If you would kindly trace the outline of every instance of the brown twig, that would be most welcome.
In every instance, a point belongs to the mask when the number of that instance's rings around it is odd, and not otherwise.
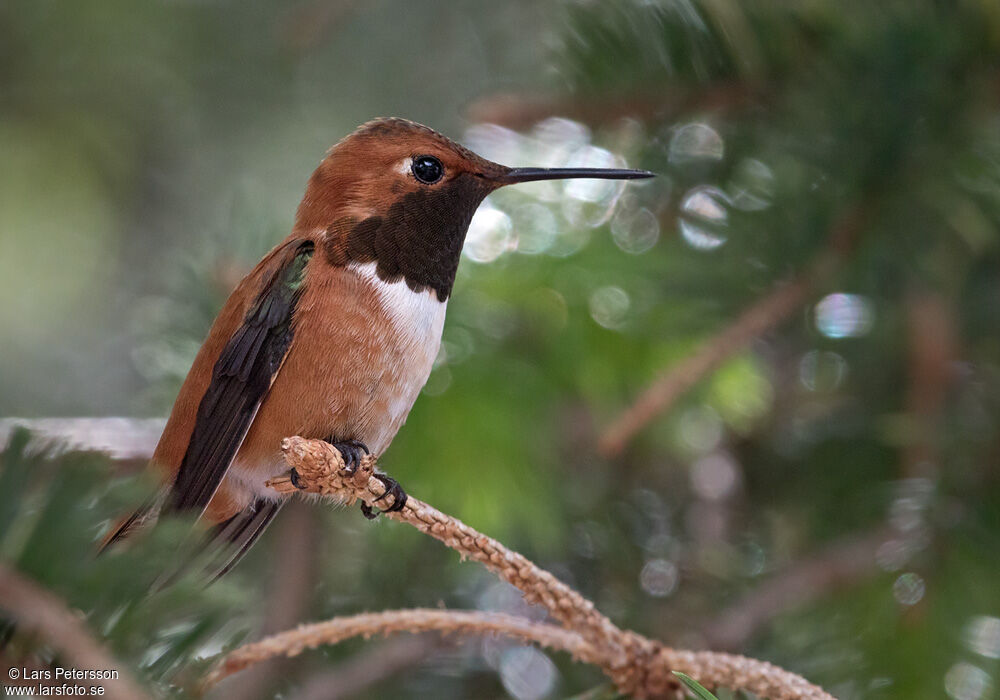
[[[455,611],[435,609],[410,609],[389,611],[334,618],[328,621],[302,626],[241,647],[227,655],[206,680],[208,686],[225,677],[264,660],[280,656],[295,656],[306,650],[356,637],[368,638],[378,634],[435,632],[453,634],[501,635],[570,653],[576,658],[591,663],[598,663],[601,659],[599,653],[578,635],[554,625],[535,622],[519,617],[497,613]]]
[[[582,636],[584,640],[602,647],[613,666],[624,665],[629,656],[651,652],[653,643],[620,630],[580,594],[525,558],[461,522],[414,498],[409,498],[403,510],[386,515],[411,525],[458,551],[464,556],[480,562],[504,580],[521,590],[528,602],[541,604],[548,609],[553,618]],[[286,460],[297,473],[299,485],[303,490],[350,501],[360,499],[374,507],[391,505],[379,500],[386,489],[381,481],[373,477],[375,459],[369,455],[352,477],[344,474],[342,458],[335,448],[322,441],[288,438],[282,444]],[[298,490],[287,476],[267,482],[277,490],[291,493]]]
[[[606,456],[614,456],[620,453],[633,436],[657,416],[670,408],[676,400],[703,378],[749,344],[751,340],[781,323],[810,299],[816,288],[829,279],[853,246],[863,222],[863,208],[858,208],[842,219],[834,229],[830,243],[812,262],[803,273],[786,282],[745,310],[738,318],[684,359],[664,371],[622,415],[603,432],[599,440],[599,450]]]
[[[279,656],[295,656],[306,650],[352,638],[404,632],[416,633],[433,632],[464,635],[501,635],[571,654],[575,659],[601,666],[606,662],[600,651],[589,644],[579,635],[556,626],[498,613],[419,609],[410,609],[361,614],[300,627],[239,648],[227,656],[205,681],[208,685],[259,662]],[[709,687],[725,687],[742,689],[766,698],[832,698],[801,678],[770,664],[735,655],[713,652],[694,652],[663,648],[650,662],[684,672],[700,680]],[[634,688],[629,691],[637,697],[666,697],[673,694],[677,688],[673,684],[651,694],[648,688]]]
[[[801,678],[764,662],[726,654],[674,650],[630,631],[622,630],[595,609],[590,601],[516,552],[411,496],[402,510],[385,516],[410,524],[464,555],[482,563],[500,577],[518,588],[529,602],[540,603],[563,628],[498,614],[431,610],[397,611],[340,618],[286,632],[241,648],[226,656],[208,678],[209,684],[261,660],[280,654],[291,655],[316,645],[334,643],[353,636],[405,631],[436,631],[468,633],[500,633],[566,651],[579,659],[599,666],[622,692],[641,698],[674,698],[679,688],[671,669],[682,670],[710,687],[724,686],[774,698],[819,698],[829,700],[831,696]],[[360,499],[370,506],[392,506],[382,500],[384,485],[374,476],[374,458],[366,458],[353,474],[345,471],[341,454],[324,441],[289,438],[281,446],[293,472],[267,483],[276,490],[290,494],[299,489],[349,502]]]
[[[62,600],[12,569],[0,564],[0,604],[10,617],[24,630],[34,632],[59,651],[79,670],[116,671],[119,678],[110,680],[94,679],[92,683],[103,687],[107,698],[114,700],[141,700],[150,698],[132,679],[124,669],[91,635],[79,617],[66,607]]]

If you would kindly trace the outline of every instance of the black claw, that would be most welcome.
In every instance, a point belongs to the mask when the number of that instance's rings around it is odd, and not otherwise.
[[[354,440],[336,441],[330,437],[327,441],[340,452],[344,460],[346,471],[353,473],[359,467],[362,457],[371,453],[366,445],[360,441]]]
[[[375,478],[382,482],[385,487],[383,494],[375,499],[375,502],[381,501],[389,496],[393,497],[393,503],[389,508],[379,511],[373,509],[363,502],[360,508],[367,519],[373,519],[377,517],[380,512],[394,512],[402,510],[405,507],[408,497],[406,493],[396,480],[384,474],[374,473]]]
[[[400,487],[397,493],[394,493],[394,502],[392,506],[384,512],[395,512],[403,510],[408,500],[408,495]]]
[[[385,489],[382,494],[374,499],[375,504],[376,503],[383,500],[391,495],[392,486],[395,482],[390,478],[380,474],[374,474],[373,476],[383,483]]]
[[[294,487],[301,490],[305,488],[300,481],[301,477],[300,476],[295,468],[290,468],[288,475],[289,479]]]

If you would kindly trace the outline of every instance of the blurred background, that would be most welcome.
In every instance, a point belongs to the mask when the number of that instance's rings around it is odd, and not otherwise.
[[[31,442],[4,420],[0,442],[9,444],[0,475],[0,559],[65,597],[155,694],[188,697],[211,656],[239,641],[334,615],[420,605],[544,615],[491,575],[409,528],[315,505],[288,508],[238,568],[209,589],[192,580],[149,597],[148,582],[172,552],[170,523],[138,547],[95,561],[89,553],[109,518],[150,491],[139,470],[214,315],[239,278],[288,231],[307,178],[329,146],[370,117],[401,116],[425,123],[492,159],[511,165],[641,167],[661,174],[644,182],[573,181],[508,188],[489,197],[472,221],[435,371],[382,466],[414,494],[520,551],[580,590],[617,624],[678,646],[739,651],[800,672],[842,698],[992,698],[1000,693],[1000,7],[994,0],[773,1],[701,0],[502,2],[299,0],[292,2],[6,0],[0,7],[0,415],[71,440],[84,451]],[[599,671],[510,641],[402,638],[341,644],[237,676],[213,695],[228,698],[566,698],[602,686]],[[43,642],[9,635],[0,662],[22,666],[54,663]],[[82,423],[36,419],[111,416],[131,419]]]

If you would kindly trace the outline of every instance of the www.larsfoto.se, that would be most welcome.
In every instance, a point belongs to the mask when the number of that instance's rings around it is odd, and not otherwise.
[[[56,697],[103,696],[107,690],[101,686],[85,686],[68,684],[64,683],[60,685],[48,685],[40,684],[32,685],[4,686],[4,697]]]

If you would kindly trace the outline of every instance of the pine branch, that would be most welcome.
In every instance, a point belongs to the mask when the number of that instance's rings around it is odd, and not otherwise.
[[[407,523],[482,564],[521,591],[527,601],[542,604],[561,627],[493,613],[428,610],[407,610],[357,615],[300,627],[239,648],[227,655],[205,680],[208,686],[237,671],[277,655],[296,655],[305,649],[354,637],[384,633],[432,631],[467,634],[502,634],[573,654],[574,658],[599,666],[623,693],[640,698],[673,698],[680,687],[671,670],[681,670],[708,687],[726,687],[780,700],[796,698],[831,700],[832,696],[798,676],[767,663],[729,654],[677,650],[618,627],[596,610],[590,601],[521,555],[411,496],[402,510],[384,516]],[[267,483],[284,494],[300,490],[349,502],[360,499],[371,507],[393,505],[382,501],[384,485],[373,476],[375,459],[369,456],[353,474],[346,472],[339,452],[326,442],[295,437],[283,440],[282,449],[292,470],[287,475]]]
[[[124,669],[122,664],[114,659],[93,637],[79,618],[57,597],[27,578],[0,563],[0,605],[22,630],[34,632],[62,654],[78,670],[95,670],[118,671],[119,677],[113,680],[94,679],[92,683],[105,688],[105,696],[111,700],[141,700],[150,698]]]

